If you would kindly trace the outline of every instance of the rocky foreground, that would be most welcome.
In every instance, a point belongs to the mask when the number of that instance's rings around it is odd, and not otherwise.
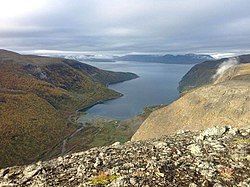
[[[183,131],[173,135],[151,140],[134,142],[128,142],[124,144],[116,143],[110,146],[104,147],[94,148],[87,151],[69,155],[48,161],[40,162],[32,165],[12,167],[0,170],[0,186],[123,186],[188,186],[192,187],[199,186],[212,186],[216,187],[225,186],[233,186],[246,187],[250,186],[250,129],[243,130],[229,127],[215,127],[199,132]]]

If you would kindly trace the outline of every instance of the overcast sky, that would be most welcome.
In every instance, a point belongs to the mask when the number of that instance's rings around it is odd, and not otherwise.
[[[186,53],[190,52],[197,53],[243,53],[250,52],[250,0],[0,0],[0,48],[8,49],[18,51],[52,50],[65,51],[81,51],[117,54],[138,52],[141,53]]]

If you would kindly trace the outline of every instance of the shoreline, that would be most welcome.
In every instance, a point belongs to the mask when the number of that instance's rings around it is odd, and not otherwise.
[[[75,111],[78,113],[85,112],[89,109],[98,104],[102,104],[110,100],[118,99],[119,98],[125,95],[121,93],[114,90],[116,92],[120,95],[116,97],[106,98],[108,99],[102,99],[94,102],[84,107],[77,110]],[[112,85],[122,83],[124,82],[133,80],[138,78],[141,76],[139,76],[136,74],[135,73],[136,77],[126,80],[116,81],[111,83],[107,83],[106,86],[108,89],[113,90],[109,88],[109,85]]]
[[[84,107],[77,110],[75,111],[78,113],[86,112],[87,110],[98,104],[102,104],[110,100],[118,99],[119,98],[125,95],[121,94],[123,93],[119,93],[119,96],[115,97],[113,97],[105,99],[99,100]]]

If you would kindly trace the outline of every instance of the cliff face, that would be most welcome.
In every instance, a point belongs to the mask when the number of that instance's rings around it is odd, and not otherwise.
[[[121,94],[107,88],[106,84],[132,79],[138,77],[134,74],[130,73],[119,73],[101,70],[92,66],[78,62],[73,60],[25,55],[21,55],[10,51],[0,50],[0,146],[0,168],[12,165],[29,163],[40,158],[54,146],[75,130],[76,126],[72,122],[70,115],[74,114],[77,109],[88,106],[99,100],[114,98],[119,97]]]
[[[158,137],[162,135],[171,134],[179,130],[200,130],[209,127],[225,125],[230,125],[243,128],[249,126],[250,122],[250,84],[249,80],[250,76],[250,64],[235,64],[227,69],[222,74],[214,76],[213,82],[209,85],[194,89],[186,93],[176,101],[169,105],[161,109],[154,111],[145,121],[132,138],[132,140],[140,140]]]
[[[218,127],[195,133],[189,131],[183,132],[170,136],[165,136],[157,139],[137,142],[128,142],[124,144],[116,143],[108,147],[94,148],[87,151],[69,155],[48,161],[40,162],[27,166],[7,168],[0,170],[0,186],[111,186],[117,187],[144,186],[189,186],[193,187],[202,186],[207,187],[214,186],[231,186],[246,187],[250,185],[250,164],[249,160],[250,146],[250,129],[242,130],[229,127]]]

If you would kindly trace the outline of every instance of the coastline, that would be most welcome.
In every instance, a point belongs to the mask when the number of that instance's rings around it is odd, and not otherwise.
[[[121,94],[123,93],[119,93],[119,96],[115,97],[113,97],[109,98],[96,101],[84,107],[77,110],[76,112],[79,113],[85,112],[89,109],[98,104],[101,104],[107,102],[107,101],[117,99],[125,95]]]
[[[102,104],[110,100],[118,99],[119,98],[125,95],[116,91],[119,95],[120,96],[108,98],[106,99],[102,99],[94,102],[86,106],[81,108],[76,111],[78,113],[85,112],[89,109],[98,104]],[[109,90],[111,88],[108,88],[110,84],[111,85],[117,84],[132,80],[139,78],[141,76],[139,76],[135,74],[136,76],[136,77],[126,80],[118,81],[106,84],[106,86]]]

